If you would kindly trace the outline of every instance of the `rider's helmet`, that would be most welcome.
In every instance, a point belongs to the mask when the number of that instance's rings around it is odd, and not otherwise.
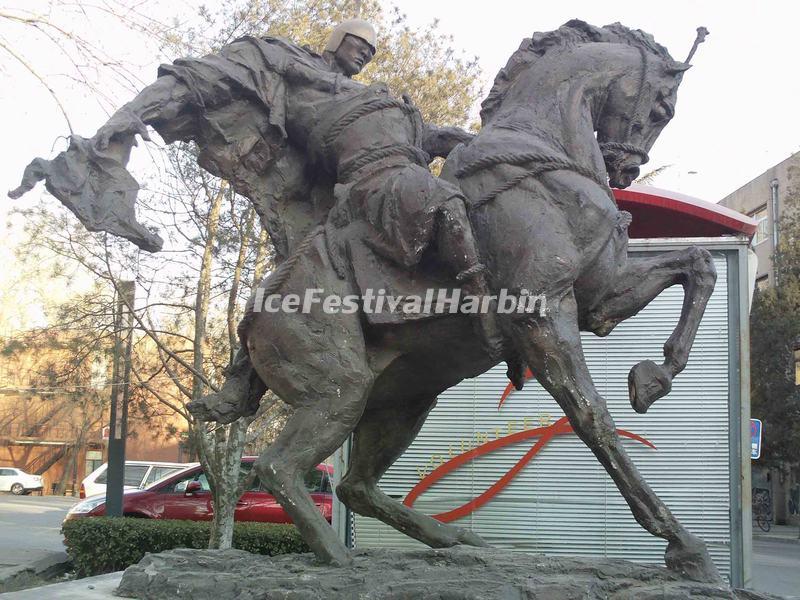
[[[371,23],[361,19],[351,19],[342,22],[334,28],[328,40],[325,51],[336,52],[346,35],[353,35],[365,41],[372,49],[374,54],[376,50],[376,33],[374,28]]]

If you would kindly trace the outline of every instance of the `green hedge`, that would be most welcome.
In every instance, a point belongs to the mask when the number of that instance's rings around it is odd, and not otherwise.
[[[207,548],[211,523],[185,520],[157,520],[134,518],[91,517],[73,519],[63,523],[62,529],[68,553],[79,577],[89,576],[122,570],[142,559],[147,552],[154,553],[174,548]],[[308,548],[293,525],[281,525],[261,523],[237,522],[234,527],[233,547],[259,554],[270,555],[309,552]]]

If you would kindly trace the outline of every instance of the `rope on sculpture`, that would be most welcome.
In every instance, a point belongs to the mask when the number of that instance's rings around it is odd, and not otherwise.
[[[502,153],[483,157],[464,166],[457,171],[456,177],[460,179],[466,176],[493,166],[502,164],[520,166],[535,163],[533,167],[517,175],[505,182],[476,201],[470,204],[470,209],[476,209],[494,200],[501,194],[515,187],[529,177],[537,177],[546,172],[558,170],[572,171],[589,179],[606,189],[610,189],[607,182],[599,177],[595,171],[585,167],[571,160],[540,152],[534,151],[532,152],[510,153]]]
[[[416,109],[412,106],[402,101],[391,98],[382,98],[367,102],[342,117],[331,126],[324,138],[324,144],[326,148],[330,147],[345,128],[352,124],[361,118],[376,111],[393,108],[398,108],[409,114],[413,113]]]
[[[632,144],[617,142],[604,142],[599,144],[601,151],[620,151],[641,156],[643,160],[642,164],[649,162],[649,155],[647,151],[642,148]]]
[[[650,111],[649,107],[645,106],[647,82],[648,62],[647,54],[643,48],[639,47],[640,59],[640,64],[639,79],[636,97],[634,103],[633,116],[629,121],[627,133],[629,140],[632,135],[634,125],[646,118]],[[610,141],[608,142],[601,142],[599,146],[602,152],[615,151],[638,155],[642,158],[642,164],[649,162],[649,155],[646,150],[638,146],[622,142]]]
[[[255,289],[263,289],[262,299],[278,292],[287,280],[296,264],[311,246],[315,238],[324,232],[324,226],[316,226],[307,235],[296,247],[285,261],[278,265],[269,277],[265,287],[260,286]],[[237,328],[242,347],[246,348],[245,338],[246,330],[253,317],[256,294],[254,293],[247,302],[244,314]]]
[[[312,244],[315,237],[323,233],[325,227],[319,226],[311,230],[307,236],[301,241],[287,259],[276,268],[269,278],[267,287],[264,288],[264,297],[275,293],[281,288],[288,278],[295,265]]]
[[[352,161],[343,166],[339,174],[339,182],[347,182],[357,171],[366,166],[375,163],[385,158],[396,156],[405,156],[420,166],[427,166],[430,157],[426,152],[412,145],[404,144],[406,145],[396,145],[384,147],[368,151]]]

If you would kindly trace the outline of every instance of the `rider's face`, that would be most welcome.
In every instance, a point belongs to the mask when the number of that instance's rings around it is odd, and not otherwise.
[[[371,46],[361,38],[348,34],[341,43],[335,53],[335,65],[340,72],[349,77],[358,74],[373,58],[374,52]]]

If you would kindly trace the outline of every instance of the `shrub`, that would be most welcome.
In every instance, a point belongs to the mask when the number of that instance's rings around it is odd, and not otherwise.
[[[210,531],[210,522],[178,520],[156,520],[133,518],[92,517],[73,519],[65,522],[62,527],[67,552],[72,559],[78,578],[122,570],[142,559],[146,553],[155,553],[174,548],[207,548]],[[305,552],[310,551],[293,525],[284,525],[244,522],[234,524],[233,547],[259,554],[270,555]]]

